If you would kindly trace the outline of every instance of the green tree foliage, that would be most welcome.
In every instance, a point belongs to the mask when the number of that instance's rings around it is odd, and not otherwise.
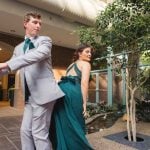
[[[79,31],[80,38],[80,42],[84,43],[88,43],[90,44],[96,49],[97,53],[95,57],[101,57],[102,55],[106,55],[106,48],[107,46],[111,46],[115,52],[126,51],[139,51],[148,50],[150,45],[149,38],[150,40],[149,34],[150,28],[149,23],[150,25],[150,1],[148,0],[117,0],[110,4],[108,5],[104,11],[99,13],[96,20],[95,25],[92,27],[82,27]]]
[[[127,68],[126,70],[127,80],[126,84],[128,88],[126,96],[126,107],[128,119],[127,120],[127,124],[128,138],[131,142],[131,132],[133,137],[133,141],[136,142],[136,125],[135,112],[136,108],[135,101],[134,96],[135,98],[135,91],[147,81],[148,76],[144,77],[140,75],[140,71],[144,72],[138,67],[140,60],[141,53],[147,55],[150,53],[144,53],[144,51],[147,52],[150,50],[150,25],[149,27],[150,21],[150,0],[115,0],[114,2],[108,5],[104,11],[99,13],[96,20],[94,27],[82,27],[79,32],[80,38],[81,43],[88,43],[92,45],[95,49],[97,53],[94,57],[101,57],[106,54],[106,48],[109,46],[113,48],[113,52],[127,52],[128,58],[125,65]],[[99,66],[102,66],[101,62],[99,62]],[[144,88],[148,88],[147,83]],[[130,117],[130,122],[129,120]]]
[[[141,56],[141,59],[140,59],[143,65],[144,64],[150,64],[150,50],[146,50],[148,51],[144,51]]]

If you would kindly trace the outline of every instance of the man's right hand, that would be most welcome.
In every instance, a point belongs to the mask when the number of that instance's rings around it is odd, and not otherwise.
[[[2,69],[7,69],[8,67],[7,63],[0,63],[0,69],[2,72]]]

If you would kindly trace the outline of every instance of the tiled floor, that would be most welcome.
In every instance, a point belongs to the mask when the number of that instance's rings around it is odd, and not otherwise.
[[[0,150],[21,150],[20,136],[19,132],[20,132],[21,119],[22,117],[23,109],[16,109],[12,107],[10,107],[8,102],[0,102]],[[91,143],[95,150],[144,150],[141,148],[136,148],[129,145],[121,144],[121,142],[117,142],[114,140],[105,137],[107,136],[125,131],[126,131],[126,122],[122,121],[122,120],[120,117],[113,126],[107,129],[101,130],[101,131],[90,134],[87,135],[87,137],[90,143]],[[137,122],[137,132],[145,135],[150,136],[150,123]],[[148,146],[147,149],[143,149],[146,150],[150,150],[150,149]],[[149,141],[150,143],[150,139],[148,139]]]
[[[8,101],[0,101],[0,117],[11,116],[16,116],[24,114],[23,113],[23,109],[17,109],[13,107],[10,107],[10,105]]]
[[[20,132],[21,119],[22,120],[23,109],[17,109],[13,107],[10,107],[10,105],[8,101],[0,101],[0,150],[21,150],[20,136],[19,132]]]
[[[13,116],[9,117],[0,117],[0,150],[21,150],[20,136],[19,132],[20,130],[21,118],[23,117],[19,116]]]

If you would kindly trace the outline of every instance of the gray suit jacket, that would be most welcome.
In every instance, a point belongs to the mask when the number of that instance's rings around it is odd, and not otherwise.
[[[7,63],[11,71],[14,71],[20,69],[21,80],[22,84],[23,92],[25,92],[24,85],[24,75],[32,98],[35,102],[36,103],[40,105],[43,104],[50,102],[64,96],[64,94],[59,87],[56,82],[53,73],[52,68],[51,55],[51,51],[52,43],[50,38],[45,36],[36,36],[32,41],[35,47],[35,48],[26,50],[26,52],[24,55],[23,48],[24,42],[15,47],[14,53],[12,57]]]

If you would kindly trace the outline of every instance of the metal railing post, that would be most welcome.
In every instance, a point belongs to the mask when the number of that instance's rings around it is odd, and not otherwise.
[[[99,73],[96,73],[96,103],[99,103],[100,101],[99,88]]]
[[[113,91],[112,86],[113,88],[112,83],[113,83],[112,74],[112,59],[113,55],[112,48],[111,47],[107,47],[107,51],[110,53],[108,53],[107,64],[108,74],[108,78],[107,89],[108,89],[107,93],[107,97],[108,101],[107,104],[108,106],[112,106],[112,99]]]
[[[126,55],[123,51],[123,56],[122,54],[123,58],[122,57],[123,63],[122,61],[123,65],[123,68],[121,69],[122,83],[123,87],[122,85],[122,105],[125,106],[126,104],[126,65],[125,67],[126,63],[126,56],[125,58]]]

